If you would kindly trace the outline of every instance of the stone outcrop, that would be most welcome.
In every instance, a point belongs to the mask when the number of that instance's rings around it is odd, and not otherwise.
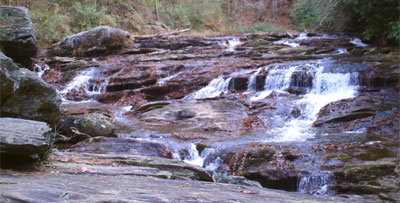
[[[100,153],[100,154],[104,153],[127,154],[134,154],[146,156],[156,157],[160,157],[172,159],[173,158],[172,153],[165,145],[157,143],[151,142],[144,142],[140,141],[123,139],[119,138],[115,138],[95,137],[97,138],[92,138],[85,141],[72,146],[71,151],[83,153],[83,152],[92,153]]]
[[[36,56],[37,52],[36,34],[35,33],[34,26],[30,18],[29,10],[23,7],[5,6],[0,6],[0,49],[8,56],[12,58],[16,62],[27,68],[31,68],[32,64],[32,60],[31,58]]]
[[[49,141],[51,138],[52,129],[45,123],[43,122],[27,120],[15,118],[4,118],[0,118],[0,141],[1,149],[0,147],[1,163],[2,167],[8,167],[20,164],[24,164],[24,161],[31,160],[35,160],[40,159],[49,147]]]
[[[112,118],[102,113],[95,112],[91,113],[84,115],[85,114],[79,115],[69,115],[64,117],[62,122],[63,124],[63,130],[68,133],[69,137],[70,136],[75,133],[70,132],[70,128],[74,128],[78,131],[85,134],[89,135],[91,137],[103,136],[108,137],[112,137],[116,136],[114,132],[116,128]]]
[[[58,123],[62,114],[60,107],[61,99],[54,88],[42,80],[37,74],[26,69],[20,69],[20,75],[19,88],[15,91],[15,95],[5,101],[2,107],[2,116],[14,117],[27,119],[41,121],[45,122],[49,124],[53,127]]]
[[[4,102],[9,98],[14,95],[15,92],[19,85],[19,68],[13,63],[12,59],[11,59],[6,56],[0,50],[0,104],[0,111],[1,113],[1,108]]]
[[[100,26],[87,31],[86,31],[67,37],[59,42],[53,45],[50,49],[48,54],[52,56],[95,56],[109,54],[113,52],[117,51],[125,47],[129,47],[131,44],[130,33],[121,29],[113,28],[106,26]]]
[[[358,197],[351,197],[347,198],[328,196],[313,196],[282,191],[246,186],[239,186],[206,182],[181,180],[171,180],[159,179],[151,177],[144,177],[124,175],[111,176],[107,175],[78,174],[32,174],[28,176],[23,174],[12,175],[2,174],[0,179],[3,183],[0,192],[0,201],[9,202],[17,201],[36,202],[60,202],[64,201],[69,202],[73,201],[82,202],[192,202],[266,202],[276,203],[284,201],[289,203],[302,202],[308,202],[312,203],[321,202],[331,203],[338,202],[374,202]],[[85,184],[84,188],[81,184]]]

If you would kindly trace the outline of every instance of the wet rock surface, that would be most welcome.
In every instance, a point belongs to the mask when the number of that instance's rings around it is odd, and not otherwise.
[[[237,186],[196,181],[172,180],[174,181],[148,177],[144,177],[121,175],[111,177],[88,174],[31,174],[28,176],[24,174],[11,175],[2,171],[1,176],[2,185],[1,186],[0,198],[5,201],[42,201],[46,202],[73,201],[130,201],[153,202],[186,202],[190,201],[201,202],[208,202],[212,201],[225,202],[248,202],[250,198],[255,202],[264,202],[266,198],[271,202],[281,202],[283,198],[288,202],[369,202],[366,200],[356,197],[348,199],[337,197],[310,196],[274,190],[268,190],[256,187],[242,186]],[[88,183],[86,187],[81,187],[82,183]]]
[[[225,171],[258,181],[264,187],[315,194],[352,193],[354,189],[343,189],[357,182],[348,180],[342,181],[337,171],[344,170],[352,164],[361,165],[368,162],[389,158],[397,160],[396,144],[366,147],[368,141],[397,142],[396,138],[398,98],[397,87],[390,55],[399,54],[394,52],[382,57],[350,43],[350,39],[329,38],[322,35],[314,35],[311,40],[297,40],[298,34],[291,39],[299,47],[289,47],[284,44],[285,37],[272,34],[250,34],[225,37],[164,37],[157,39],[137,38],[133,40],[137,48],[129,49],[118,55],[106,57],[84,59],[95,68],[82,65],[82,69],[67,70],[62,68],[66,62],[53,60],[54,71],[59,72],[62,79],[66,78],[63,83],[54,83],[61,90],[74,82],[74,77],[81,75],[91,78],[83,82],[80,89],[70,90],[67,99],[78,101],[94,98],[106,105],[127,106],[107,109],[106,114],[114,118],[118,127],[117,131],[118,137],[149,140],[163,144],[173,155],[167,158],[180,159],[206,168]],[[351,86],[352,93],[342,97],[335,96],[322,106],[317,102],[333,91],[339,92]],[[71,112],[99,111],[91,108],[75,109],[68,107]],[[137,148],[141,148],[129,141],[119,149]],[[229,49],[230,44],[225,41],[236,39],[239,44]],[[398,175],[392,172],[388,179],[393,182]],[[303,129],[304,125],[310,127],[306,131],[289,129]],[[316,118],[307,120],[306,113]],[[393,191],[393,190],[382,190],[386,195]],[[90,148],[90,144],[75,145]],[[384,66],[391,74],[381,71]],[[369,62],[360,64],[359,59]],[[295,140],[293,144],[284,140]],[[310,105],[317,109],[311,110]],[[257,142],[263,143],[258,147]]]
[[[259,33],[228,36],[195,37],[191,36],[179,37],[166,36],[154,38],[136,37],[133,42],[136,47],[130,47],[110,55],[87,55],[45,58],[39,60],[50,65],[51,69],[43,75],[44,80],[55,86],[64,100],[62,107],[66,113],[63,130],[66,134],[59,138],[59,149],[50,160],[57,168],[50,165],[50,170],[63,176],[79,176],[90,179],[90,174],[102,179],[106,176],[122,175],[133,181],[138,181],[137,176],[147,176],[165,179],[188,179],[261,186],[269,188],[312,194],[329,194],[338,196],[308,197],[312,199],[339,201],[397,200],[398,183],[398,147],[399,93],[397,64],[398,50],[378,52],[366,46],[354,43],[351,37],[333,36],[315,33],[309,36],[302,33],[296,34]],[[257,190],[243,189],[240,195],[261,195],[271,190],[263,189]],[[96,122],[91,122],[92,130],[84,130],[81,120],[94,115]],[[358,193],[363,190],[363,199],[340,199],[338,195]],[[186,201],[187,194],[180,199],[164,195],[165,201]],[[219,198],[202,193],[203,201],[215,200]],[[21,189],[16,194],[26,198],[30,191]],[[91,138],[96,135],[109,136],[111,131],[115,138],[105,137]],[[164,194],[168,190],[159,189],[156,194]],[[89,195],[78,194],[83,198],[94,198]],[[107,133],[98,130],[103,124]],[[290,193],[298,196],[301,202],[302,194]],[[119,195],[123,189],[117,189]],[[5,195],[14,194],[6,191]]]
[[[6,6],[1,5],[0,8],[0,30],[1,28],[0,36],[0,48],[7,56],[11,58],[16,62],[27,68],[32,68],[33,63],[31,58],[36,57],[37,51],[37,47],[36,36],[33,23],[30,18],[30,14],[28,9],[24,7]]]

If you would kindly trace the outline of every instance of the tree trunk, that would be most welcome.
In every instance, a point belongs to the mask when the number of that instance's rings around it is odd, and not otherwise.
[[[159,22],[158,8],[158,4],[156,3],[159,1],[155,0],[154,1],[155,5],[155,9],[156,21]]]
[[[265,0],[259,0],[258,3],[257,19],[260,21],[262,20],[263,15],[265,7]]]
[[[272,13],[271,17],[272,15],[272,20],[275,20],[273,21],[277,20],[278,12],[278,0],[272,0]]]

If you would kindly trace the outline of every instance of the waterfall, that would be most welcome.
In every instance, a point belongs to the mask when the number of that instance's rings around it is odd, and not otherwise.
[[[323,194],[327,194],[329,191],[329,186],[330,178],[327,176],[310,176],[306,177],[303,177],[299,178],[297,192],[306,193],[314,195]]]
[[[270,70],[267,77],[266,77],[264,89],[267,90],[283,90],[289,87],[291,82],[291,78],[293,73],[299,66],[295,65],[294,66],[290,66],[286,69],[274,69]]]
[[[239,38],[225,38],[227,39],[223,39],[223,41],[219,42],[219,45],[223,47],[226,47],[225,51],[228,52],[234,52],[237,46],[241,45],[242,44],[244,43],[242,42],[241,42]]]
[[[255,72],[249,77],[249,81],[248,85],[247,92],[255,92],[256,90],[256,83],[257,77],[259,74],[264,68],[265,67],[261,67],[259,68],[258,68],[256,72]]]
[[[187,148],[188,152],[189,152],[188,157],[184,157],[184,162],[190,164],[198,166],[203,167],[204,161],[205,160],[204,158],[200,156],[198,152],[195,144],[192,143],[191,142]]]
[[[223,93],[227,93],[228,91],[229,84],[232,78],[230,77],[227,78],[221,77],[214,79],[205,87],[204,87],[198,91],[195,92],[185,97],[187,99],[197,99],[210,98],[219,96]]]
[[[306,70],[302,69],[302,71],[306,71],[310,74],[313,75],[312,86],[311,90],[300,99],[294,102],[294,106],[299,107],[301,111],[301,115],[296,118],[284,118],[286,121],[281,128],[276,128],[271,130],[274,135],[279,135],[266,141],[304,141],[314,135],[312,131],[312,123],[316,120],[318,113],[322,107],[334,101],[353,97],[355,96],[358,83],[357,79],[358,77],[358,73],[327,73],[323,72],[324,66],[320,64],[310,64],[306,66],[311,69]],[[275,90],[282,90],[288,87],[289,81],[291,77],[289,74],[293,74],[294,72],[299,66],[294,66],[285,72],[274,71],[275,74],[267,75],[266,82],[273,84],[265,84],[266,89]]]
[[[48,70],[50,70],[50,67],[46,64],[44,64],[44,68],[43,68],[39,65],[35,63],[34,65],[34,69],[39,77],[42,77],[44,73]]]
[[[181,71],[181,72],[176,73],[165,78],[162,78],[158,80],[157,84],[160,85],[165,85],[167,81],[168,81],[181,75],[185,73],[185,71]]]
[[[89,83],[90,81],[94,76],[96,72],[96,68],[94,67],[87,69],[79,72],[75,78],[70,82],[67,85],[60,93],[65,94],[74,89],[78,89],[82,87],[83,87],[86,89],[88,89]]]
[[[349,42],[359,47],[366,47],[369,46],[361,41],[361,40],[357,38],[354,38]]]

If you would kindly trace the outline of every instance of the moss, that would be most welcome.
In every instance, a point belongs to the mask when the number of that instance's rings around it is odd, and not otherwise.
[[[353,182],[357,182],[369,180],[374,179],[381,176],[387,175],[393,173],[396,166],[396,164],[394,163],[378,163],[374,164],[370,163],[372,164],[359,165],[355,165],[349,166],[343,168],[343,174],[345,179]]]
[[[392,157],[396,157],[396,155],[393,151],[386,149],[370,149],[365,153],[363,153],[355,157],[360,160],[371,161],[375,161],[382,158]]]
[[[351,160],[353,158],[350,156],[340,156],[342,157],[338,157],[338,161],[339,160],[343,162],[347,162]]]

